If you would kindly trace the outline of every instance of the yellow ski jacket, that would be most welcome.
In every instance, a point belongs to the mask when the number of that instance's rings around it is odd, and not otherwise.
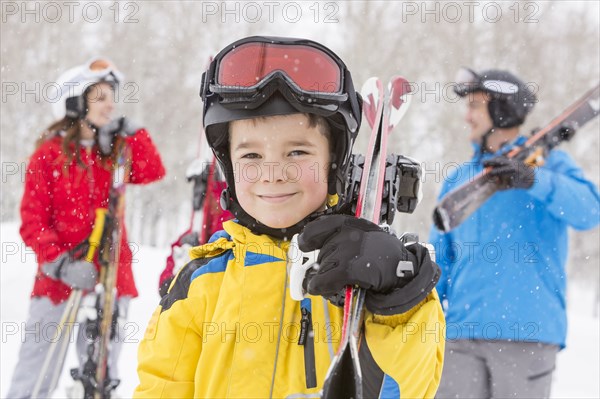
[[[321,297],[311,296],[301,302],[292,301],[288,291],[289,280],[286,263],[288,242],[276,240],[266,235],[256,235],[232,220],[223,224],[225,230],[214,235],[208,244],[194,248],[191,253],[194,260],[184,267],[154,313],[139,348],[138,369],[140,383],[133,396],[137,398],[297,398],[317,397],[341,337],[342,310]],[[365,339],[360,346],[360,351],[365,397],[425,398],[434,397],[441,377],[444,348],[443,332],[445,324],[438,296],[435,290],[418,305],[406,313],[392,316],[381,316],[367,312],[365,316]]]

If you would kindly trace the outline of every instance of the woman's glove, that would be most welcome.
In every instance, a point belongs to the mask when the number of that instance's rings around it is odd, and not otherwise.
[[[97,270],[94,264],[85,260],[78,260],[70,259],[69,253],[65,252],[53,261],[47,262],[41,265],[41,269],[44,274],[54,279],[63,281],[66,284],[75,289],[80,289],[89,290],[93,289],[96,284],[98,275]]]
[[[142,127],[125,116],[114,119],[106,125],[102,127],[98,130],[98,145],[101,153],[106,156],[110,155],[112,152],[114,137],[118,135],[125,137],[134,135]]]
[[[348,285],[356,285],[367,290],[365,304],[371,312],[384,315],[403,313],[422,301],[432,290],[440,277],[440,269],[430,258],[427,249],[417,243],[405,247],[399,239],[383,230],[377,225],[366,220],[346,215],[332,215],[322,217],[306,225],[298,240],[300,249],[304,252],[321,249],[317,260],[319,267],[316,273],[307,276],[307,291],[311,294],[334,298]]]

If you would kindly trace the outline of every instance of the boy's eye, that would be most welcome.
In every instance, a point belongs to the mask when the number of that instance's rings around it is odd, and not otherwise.
[[[248,153],[241,156],[242,159],[256,159],[260,157],[259,154],[255,153]]]
[[[289,156],[299,156],[303,155],[308,154],[306,151],[302,150],[294,150],[289,153]]]

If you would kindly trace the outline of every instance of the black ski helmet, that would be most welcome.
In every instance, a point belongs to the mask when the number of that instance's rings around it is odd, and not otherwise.
[[[524,122],[527,115],[533,108],[537,100],[535,95],[527,84],[510,72],[502,70],[488,70],[478,73],[468,68],[464,68],[459,71],[454,88],[455,93],[461,97],[464,97],[470,93],[481,91],[489,94],[491,98],[488,104],[488,110],[494,127],[499,128],[509,128],[521,125]]]
[[[352,147],[361,123],[362,100],[354,88],[350,73],[341,59],[329,49],[319,43],[305,39],[254,36],[239,40],[225,47],[212,61],[203,76],[200,94],[204,102],[203,119],[207,140],[225,174],[228,186],[222,197],[222,207],[233,210],[239,220],[241,214],[246,214],[236,203],[233,170],[229,154],[229,122],[252,118],[300,113],[316,114],[324,117],[330,127],[334,151],[331,157],[328,192],[332,195],[343,193]],[[281,235],[264,225],[261,231],[276,236]]]

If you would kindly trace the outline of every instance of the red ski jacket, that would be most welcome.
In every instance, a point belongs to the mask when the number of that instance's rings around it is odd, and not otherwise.
[[[22,224],[19,231],[25,243],[34,250],[39,265],[57,258],[60,254],[73,248],[86,239],[91,233],[95,219],[95,209],[100,208],[107,208],[112,176],[112,168],[103,164],[95,147],[89,148],[82,147],[80,151],[81,159],[86,168],[77,163],[75,156],[69,162],[62,150],[62,137],[57,135],[40,146],[30,158],[26,172],[24,192],[20,208]],[[129,182],[135,184],[145,184],[161,179],[166,173],[158,152],[146,129],[141,129],[126,139],[131,151],[132,161]],[[138,293],[135,284],[131,267],[132,253],[128,245],[126,230],[123,226],[117,282],[118,295],[136,297]],[[38,268],[31,297],[47,296],[56,304],[68,299],[71,288],[60,281],[48,277]]]

